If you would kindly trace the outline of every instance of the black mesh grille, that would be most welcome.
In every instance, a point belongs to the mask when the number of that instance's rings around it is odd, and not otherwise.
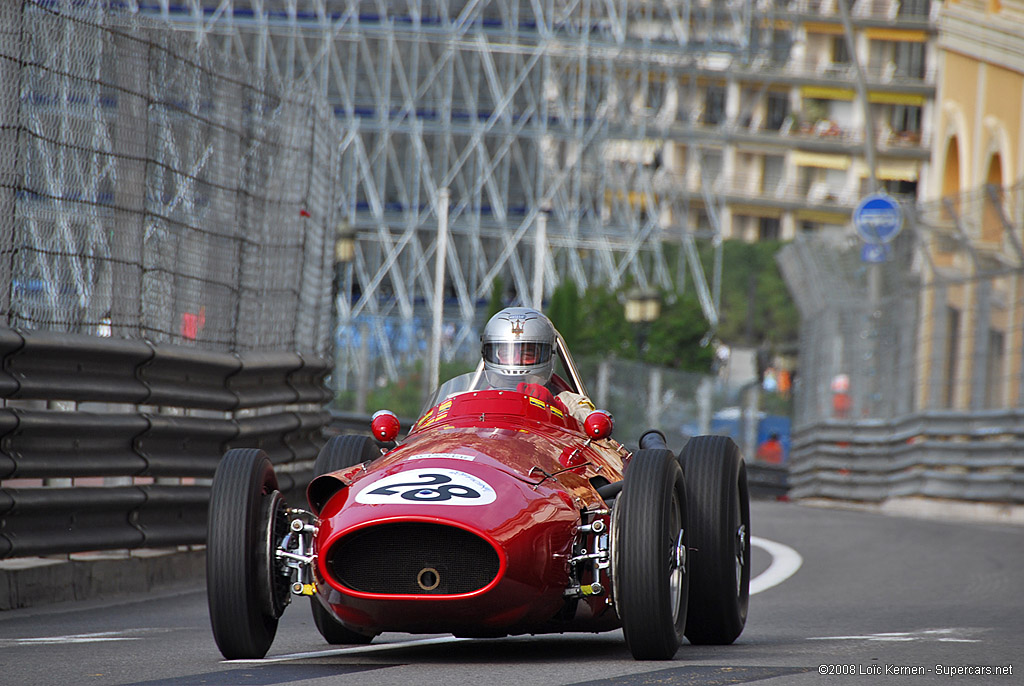
[[[429,595],[468,593],[484,587],[494,579],[499,569],[499,556],[490,544],[476,535],[452,526],[415,522],[401,522],[374,526],[344,537],[330,548],[328,566],[336,580],[345,587],[366,593]]]

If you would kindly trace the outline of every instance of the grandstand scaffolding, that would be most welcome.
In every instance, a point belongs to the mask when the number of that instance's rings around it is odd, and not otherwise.
[[[544,3],[515,0],[434,1],[224,0],[161,1],[134,5],[139,11],[156,14],[287,82],[312,80],[333,106],[344,132],[341,140],[339,244],[352,238],[354,251],[339,250],[340,378],[366,336],[389,377],[396,378],[402,365],[423,355],[414,339],[434,305],[434,256],[442,190],[450,191],[448,251],[444,289],[445,319],[451,334],[445,349],[448,359],[473,346],[482,308],[498,278],[508,286],[507,301],[533,303],[537,272],[543,294],[569,278],[581,289],[593,283],[674,289],[689,272],[709,322],[717,322],[717,279],[706,278],[695,247],[696,238],[720,243],[717,200],[710,183],[700,183],[702,142],[708,140],[699,103],[696,78],[682,79],[680,75],[724,71],[739,61],[749,66],[765,43],[751,3],[740,1],[637,2],[633,0],[556,0]],[[665,141],[691,140],[685,161],[665,147]],[[664,243],[683,246],[667,259]]]

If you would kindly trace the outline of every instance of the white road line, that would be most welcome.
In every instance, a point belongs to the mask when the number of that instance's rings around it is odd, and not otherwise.
[[[353,647],[295,653],[260,659],[224,660],[228,664],[263,664],[313,658],[372,653],[421,646],[455,643],[472,640],[450,636],[439,637]],[[771,566],[750,582],[750,593],[755,594],[780,584],[794,574],[802,564],[802,557],[793,549],[780,543],[757,537],[751,537],[751,544],[764,550],[772,556]]]
[[[802,564],[803,560],[799,553],[787,546],[770,540],[758,537],[751,537],[750,544],[768,552],[772,559],[771,565],[763,572],[750,582],[750,595],[759,593],[782,583],[798,571]]]
[[[66,635],[49,637],[42,637],[11,639],[0,639],[0,646],[9,646],[7,647],[34,645],[55,645],[79,643],[86,643],[141,640],[139,637],[126,636],[121,632],[99,632],[94,633]]]
[[[351,647],[289,654],[260,659],[249,659],[227,660],[221,661],[228,664],[257,663],[262,664],[295,660],[300,659],[326,657],[344,655],[372,653],[419,646],[460,642],[472,640],[467,638],[459,638],[452,636],[444,636],[432,638]]]
[[[980,643],[981,639],[972,639],[959,637],[964,634],[977,634],[979,630],[967,628],[946,628],[940,629],[923,630],[912,632],[890,632],[860,635],[852,635],[817,637],[812,637],[807,640],[826,641],[848,641],[853,640],[877,642],[896,642],[929,641],[967,643]]]

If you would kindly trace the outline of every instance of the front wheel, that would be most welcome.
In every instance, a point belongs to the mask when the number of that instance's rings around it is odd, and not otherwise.
[[[263,658],[275,638],[279,618],[288,600],[287,580],[273,557],[284,520],[284,508],[273,467],[265,452],[255,449],[232,449],[225,454],[216,471],[211,490],[208,521],[207,550],[207,591],[212,630],[219,649],[226,659]]]
[[[692,544],[695,551],[691,557],[690,618],[686,626],[686,636],[692,644],[732,644],[744,629],[749,603],[750,564],[750,518],[745,466],[735,443],[727,436],[697,436],[690,439],[681,451],[680,460],[686,478]]]
[[[615,502],[611,534],[612,542],[613,591],[615,607],[623,627],[626,643],[636,660],[664,660],[673,658],[682,640],[688,609],[689,577],[687,570],[688,536],[686,494],[683,474],[674,455],[667,449],[648,449],[635,452],[627,468],[622,491]]]

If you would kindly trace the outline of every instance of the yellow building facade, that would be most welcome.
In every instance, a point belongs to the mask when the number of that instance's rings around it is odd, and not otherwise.
[[[938,22],[938,75],[930,178],[923,198],[932,210],[928,233],[930,265],[921,313],[918,406],[977,410],[1021,405],[1022,351],[1024,347],[1024,291],[1022,238],[1024,155],[1024,0],[954,0],[944,3]]]

